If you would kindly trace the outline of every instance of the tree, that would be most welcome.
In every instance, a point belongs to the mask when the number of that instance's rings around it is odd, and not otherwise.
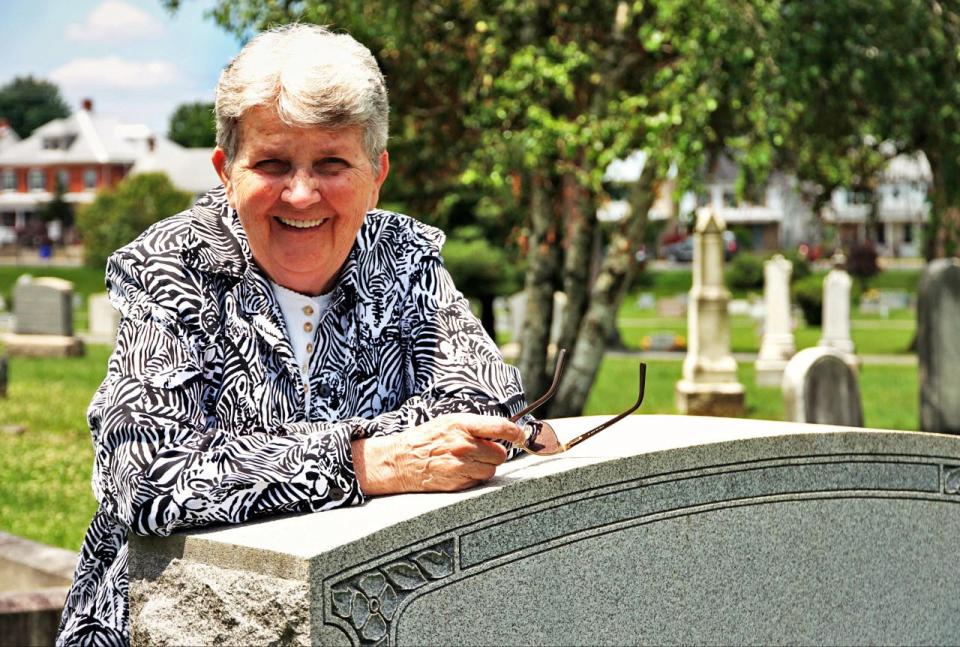
[[[185,147],[192,148],[212,147],[216,145],[216,128],[213,103],[196,102],[180,104],[171,116],[168,135],[169,139]]]
[[[0,116],[6,119],[20,138],[28,137],[36,128],[52,120],[69,116],[71,110],[61,96],[58,87],[51,82],[27,76],[25,77],[16,77],[9,83],[0,88]]]
[[[84,243],[85,263],[90,267],[102,269],[111,253],[132,240],[153,223],[188,208],[192,202],[192,194],[176,189],[164,173],[145,173],[125,178],[115,188],[98,192],[94,201],[80,209],[77,216],[77,227]]]
[[[496,332],[494,306],[494,297],[507,295],[516,291],[522,284],[521,274],[509,260],[506,250],[501,246],[493,245],[485,238],[483,228],[474,225],[460,227],[451,231],[442,251],[445,264],[452,276],[456,285],[464,294],[477,300],[480,306],[480,318],[484,328],[491,337],[495,338]]]
[[[900,153],[924,152],[933,173],[932,210],[925,240],[927,258],[947,254],[960,240],[960,103],[960,65],[956,53],[960,47],[960,3],[956,0],[847,0],[841,3],[807,2],[803,0],[783,0],[770,42],[776,43],[775,60],[782,73],[784,98],[780,134],[784,142],[779,163],[796,170],[799,177],[815,185],[820,203],[827,200],[834,187],[845,186],[867,193],[876,206],[876,177],[889,158]],[[876,226],[874,207],[871,226]]]
[[[325,24],[347,31],[372,48],[384,69],[391,87],[394,176],[407,194],[386,193],[386,197],[435,206],[441,214],[446,200],[474,195],[477,206],[489,209],[526,253],[527,314],[519,363],[527,392],[539,392],[547,381],[548,343],[554,288],[563,288],[569,297],[560,342],[571,350],[569,367],[549,413],[555,415],[579,414],[595,376],[624,291],[635,269],[634,251],[642,240],[647,211],[671,163],[679,165],[682,177],[692,177],[713,152],[736,145],[735,135],[769,128],[766,112],[777,107],[779,96],[762,91],[773,72],[764,37],[775,14],[775,0],[662,0],[658,3],[604,2],[549,2],[545,0],[482,0],[466,3],[443,0],[370,1],[274,3],[261,0],[221,1],[212,9],[215,19],[233,33],[246,35],[270,25],[295,21]],[[603,257],[592,258],[598,233],[594,215],[602,193],[602,176],[609,162],[638,148],[648,151],[642,174],[630,191],[633,212],[605,237]]]

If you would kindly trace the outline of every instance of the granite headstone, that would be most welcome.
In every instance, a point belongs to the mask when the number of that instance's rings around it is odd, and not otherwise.
[[[920,425],[923,430],[932,432],[960,434],[960,260],[954,258],[934,260],[927,267],[920,282],[917,315],[917,349],[919,364],[920,402]]]
[[[111,343],[115,341],[119,325],[120,313],[112,306],[106,293],[97,293],[89,296],[88,303],[89,332],[91,337],[96,340]]]
[[[23,275],[18,279],[14,289],[14,332],[5,337],[8,354],[14,356],[68,357],[82,355],[84,348],[82,341],[73,334],[73,286],[71,282],[58,278]]]
[[[782,388],[788,419],[792,421],[816,424],[831,424],[860,427],[864,424],[857,374],[847,362],[848,355],[830,347],[817,346],[800,351],[787,363],[782,380]]]
[[[491,483],[462,493],[378,496],[362,506],[158,537],[130,536],[129,563],[131,637],[133,644],[510,645],[765,644],[955,644],[960,633],[960,562],[955,556],[960,527],[960,439],[937,434],[854,429],[758,420],[634,415],[559,458],[528,457],[503,465]],[[557,433],[565,440],[609,418],[555,420]]]
[[[63,279],[48,277],[34,278],[26,275],[18,278],[14,291],[15,334],[28,334],[69,336],[73,335],[73,314],[72,307],[73,287],[72,283]]]

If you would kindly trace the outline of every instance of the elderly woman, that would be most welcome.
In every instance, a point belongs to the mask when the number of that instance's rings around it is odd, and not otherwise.
[[[523,394],[516,370],[506,365],[452,283],[440,256],[443,234],[408,217],[374,209],[390,166],[386,149],[388,104],[383,78],[370,52],[347,35],[336,35],[316,26],[297,25],[262,33],[246,45],[220,76],[216,100],[218,144],[212,161],[224,185],[202,197],[192,209],[156,224],[109,259],[106,277],[111,300],[122,316],[116,347],[88,413],[95,450],[93,485],[99,506],[85,539],[61,626],[58,643],[125,644],[128,640],[127,532],[165,535],[178,529],[217,523],[241,523],[259,515],[320,510],[362,503],[367,495],[467,488],[491,478],[508,455],[507,445],[524,442],[523,430],[507,418],[523,408]]]

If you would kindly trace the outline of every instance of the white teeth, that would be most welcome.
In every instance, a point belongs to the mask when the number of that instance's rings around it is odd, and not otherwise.
[[[330,218],[325,218],[317,220],[292,220],[277,216],[277,220],[286,225],[297,228],[305,229],[319,226],[325,223]]]

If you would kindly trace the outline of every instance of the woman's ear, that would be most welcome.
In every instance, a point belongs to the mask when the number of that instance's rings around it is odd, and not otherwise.
[[[380,165],[379,174],[374,179],[374,187],[371,193],[370,200],[368,206],[368,210],[376,208],[379,198],[379,191],[385,181],[389,171],[389,157],[388,153],[385,149],[380,156]]]
[[[226,190],[229,199],[232,195],[232,187],[227,169],[227,159],[225,153],[221,148],[217,147],[213,152],[211,160],[217,174]]]

